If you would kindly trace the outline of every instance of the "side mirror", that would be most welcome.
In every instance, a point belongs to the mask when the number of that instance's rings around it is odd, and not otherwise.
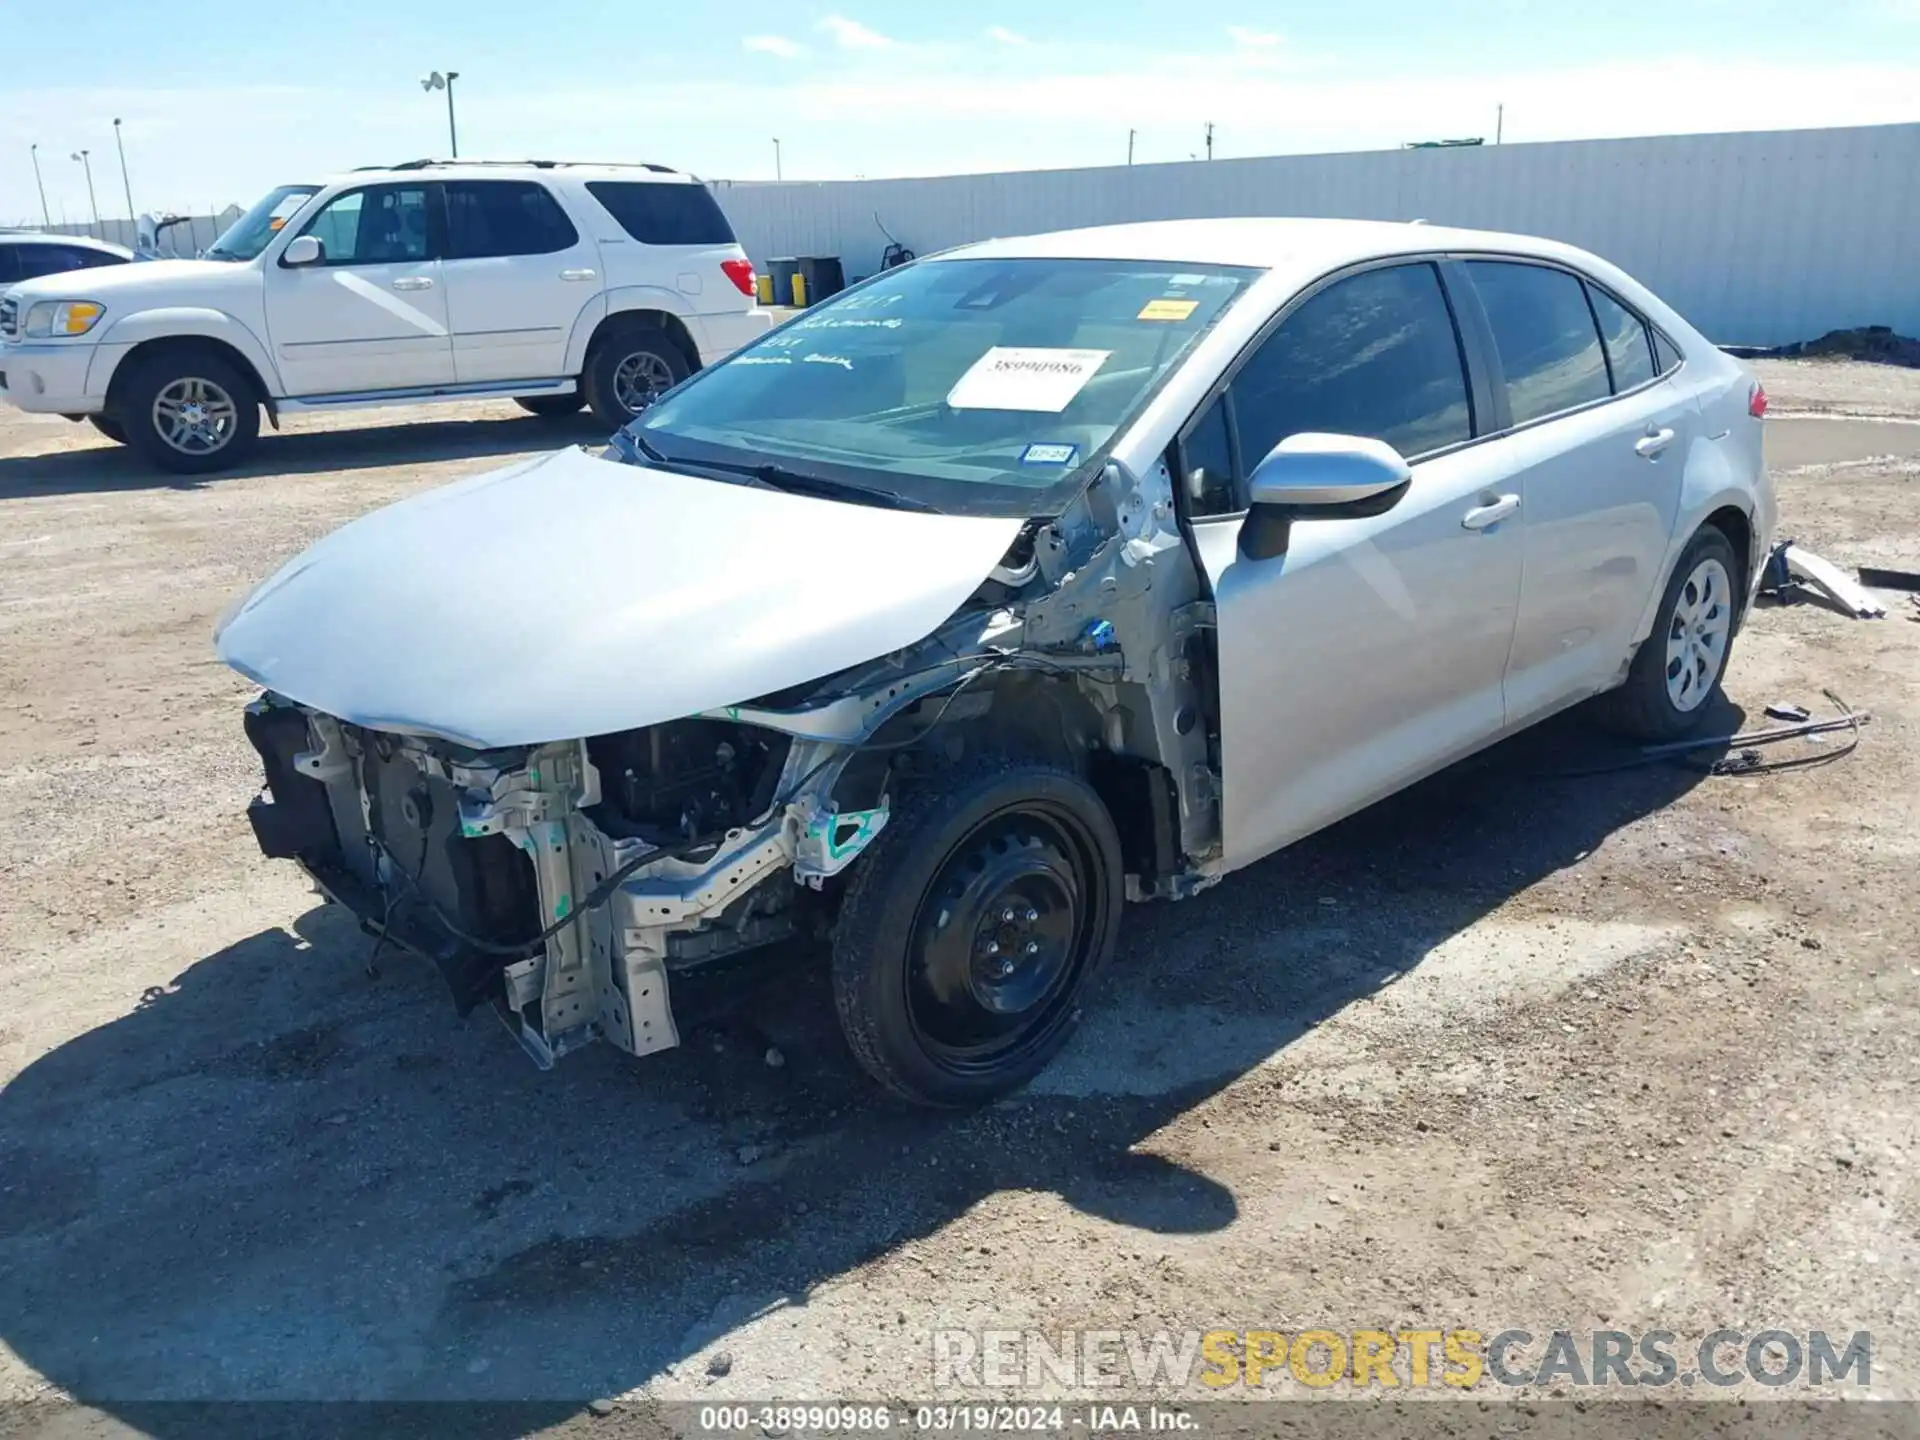
[[[325,257],[324,247],[318,238],[311,235],[303,235],[295,238],[288,244],[281,257],[281,264],[290,267],[300,267],[321,263]]]
[[[1255,469],[1249,481],[1251,508],[1240,537],[1240,548],[1251,559],[1266,559],[1286,552],[1292,521],[1315,519],[1358,518],[1384,513],[1400,500],[1412,482],[1410,465],[1393,447],[1380,440],[1356,436],[1303,432],[1282,439]]]

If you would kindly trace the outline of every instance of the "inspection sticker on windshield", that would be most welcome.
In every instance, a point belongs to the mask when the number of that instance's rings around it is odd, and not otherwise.
[[[1063,411],[1112,353],[1106,350],[997,346],[990,349],[961,376],[945,399],[953,409],[978,409],[1057,413]]]
[[[1189,318],[1198,306],[1198,300],[1178,298],[1161,298],[1149,301],[1139,313],[1137,319],[1145,321],[1180,321]]]
[[[1034,443],[1027,446],[1021,456],[1021,463],[1031,465],[1071,465],[1077,456],[1077,445],[1065,443]]]

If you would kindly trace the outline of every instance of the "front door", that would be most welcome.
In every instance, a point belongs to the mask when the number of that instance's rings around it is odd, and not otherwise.
[[[1472,444],[1476,422],[1461,345],[1437,270],[1422,261],[1369,270],[1333,282],[1299,306],[1254,353],[1182,443],[1182,470],[1190,502],[1227,513],[1195,517],[1194,532],[1217,606],[1225,860],[1237,867],[1328,824],[1482,745],[1504,725],[1502,682],[1521,585],[1520,479]],[[1246,475],[1279,439],[1305,430],[1384,439],[1412,461],[1413,483],[1397,505],[1376,517],[1295,521],[1286,554],[1249,560],[1238,547]],[[1236,476],[1230,486],[1217,483],[1222,468]]]
[[[563,378],[569,341],[583,309],[599,300],[603,292],[598,246],[582,236],[546,187],[531,181],[446,181],[447,241],[444,269],[455,372],[460,383]]]
[[[288,396],[304,397],[443,387],[454,380],[446,297],[429,214],[430,188],[421,184],[387,184],[342,192],[324,205],[298,232],[319,239],[324,253],[319,263],[291,268],[277,259],[267,264],[264,289],[270,341]]]

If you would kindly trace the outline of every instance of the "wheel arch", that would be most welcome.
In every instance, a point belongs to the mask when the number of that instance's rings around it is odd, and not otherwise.
[[[1751,592],[1751,580],[1758,574],[1765,557],[1752,553],[1760,535],[1753,516],[1754,497],[1742,491],[1725,490],[1689,508],[1690,520],[1674,528],[1674,537],[1645,602],[1643,611],[1632,637],[1635,648],[1650,636],[1665,591],[1675,568],[1687,548],[1704,528],[1715,528],[1725,535],[1743,565],[1740,614],[1735,621],[1743,620]]]
[[[686,359],[690,373],[703,367],[699,347],[682,309],[671,292],[640,288],[614,293],[606,298],[604,311],[596,316],[582,315],[569,348],[568,364],[570,373],[577,373],[584,369],[593,351],[606,337],[630,326],[656,329],[664,332]]]
[[[246,353],[228,341],[208,335],[194,334],[175,334],[144,340],[136,344],[116,366],[106,392],[105,404],[108,415],[116,413],[129,376],[136,372],[137,364],[144,364],[155,357],[178,353],[212,353],[236,368],[254,385],[254,400],[266,407],[270,417],[277,426],[278,418],[274,399],[258,367]]]
[[[267,347],[252,329],[229,313],[211,308],[179,306],[144,310],[120,319],[102,339],[94,363],[112,365],[107,376],[89,375],[89,389],[113,397],[131,360],[152,354],[152,347],[179,344],[202,344],[210,346],[241,368],[254,382],[258,399],[274,414],[279,379]]]

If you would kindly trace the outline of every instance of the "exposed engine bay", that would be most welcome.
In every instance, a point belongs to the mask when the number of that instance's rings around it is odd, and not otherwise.
[[[248,813],[266,855],[297,860],[328,896],[352,909],[372,934],[430,957],[446,978],[462,1011],[493,1004],[541,1065],[597,1037],[639,1055],[679,1043],[669,992],[674,973],[832,927],[839,877],[883,831],[902,789],[970,752],[1033,753],[1068,760],[1091,778],[1120,826],[1129,896],[1181,896],[1220,876],[1219,756],[1210,607],[1176,522],[1164,464],[1142,480],[1112,463],[1061,517],[1025,526],[1003,560],[947,621],[916,644],[775,695],[638,728],[534,745],[484,749],[334,717],[269,690],[248,709],[247,734],[263,759],[267,788]]]

